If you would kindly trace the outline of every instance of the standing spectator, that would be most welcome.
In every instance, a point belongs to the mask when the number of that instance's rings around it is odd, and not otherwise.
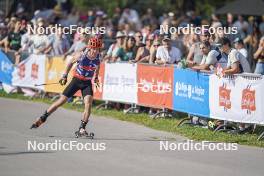
[[[64,54],[64,59],[69,55],[70,55],[76,52],[82,51],[86,46],[87,41],[87,37],[85,36],[84,31],[82,31],[77,35],[79,35],[79,39],[73,43],[69,50]],[[76,33],[78,33],[77,31]]]
[[[244,43],[242,39],[238,38],[237,37],[234,41],[234,45],[235,49],[237,49],[247,60],[248,58],[248,54],[247,50],[244,46]]]
[[[104,59],[107,63],[108,61],[112,62],[116,62],[119,59],[124,56],[124,51],[123,47],[125,39],[125,37],[126,37],[124,33],[120,31],[118,31],[116,35],[116,43],[113,43],[110,47],[107,52],[107,54],[104,58]],[[122,58],[121,60],[123,60]]]
[[[157,50],[156,57],[156,64],[173,64],[179,62],[181,59],[181,53],[179,49],[171,46],[171,39],[168,37],[166,35],[162,41],[162,46],[159,46]]]
[[[260,40],[259,45],[257,50],[254,54],[254,59],[258,60],[257,61],[256,67],[255,69],[255,73],[264,75],[264,35]]]
[[[199,37],[200,39],[200,41],[193,44],[191,47],[187,56],[187,62],[190,67],[194,66],[196,64],[200,64],[202,60],[203,55],[201,50],[200,49],[200,43],[202,42],[209,41],[210,39],[210,34],[208,30],[203,30],[205,31],[202,31]]]
[[[32,39],[33,35],[32,30],[29,29],[34,26],[32,25],[34,24],[29,23],[31,24],[27,24],[27,31],[26,33],[22,35],[21,42],[21,51],[23,52],[30,53],[28,54],[33,53]]]
[[[262,17],[262,21],[259,26],[259,30],[260,30],[262,36],[264,36],[264,14]]]
[[[221,46],[220,47],[222,52],[227,54],[228,55],[228,59],[227,68],[223,70],[223,73],[228,75],[233,74],[244,73],[242,72],[250,73],[251,71],[250,66],[246,58],[239,52],[235,49],[232,49],[231,47],[231,43],[229,39],[225,37],[223,38],[222,38],[220,42]]]
[[[50,40],[51,48],[52,46],[51,52],[50,54],[54,56],[63,55],[67,52],[70,47],[69,41],[68,41],[66,37],[62,32],[61,28],[58,28],[58,30],[56,34],[52,34],[53,37],[50,38],[51,42]]]
[[[0,47],[4,46],[5,40],[7,36],[7,29],[4,23],[0,23]]]
[[[20,61],[20,55],[19,50],[21,47],[21,37],[22,35],[20,30],[21,28],[21,21],[17,21],[15,25],[14,30],[9,33],[6,39],[5,44],[5,50],[6,54],[9,50],[14,50],[15,52],[15,56],[14,54],[15,60],[15,64],[17,65]]]
[[[138,13],[136,10],[128,8],[125,8],[123,12],[119,21],[119,25],[121,25],[121,26],[127,23],[129,23],[131,25],[132,29],[140,30],[141,26],[141,24]]]
[[[44,23],[41,21],[38,22],[37,34],[33,35],[32,39],[33,53],[36,54],[46,54],[50,48],[47,48],[50,46],[50,42],[47,35],[46,34],[41,32],[41,28],[44,27]]]
[[[248,59],[252,69],[253,69],[254,71],[255,61],[253,58],[254,53],[255,53],[258,47],[258,44],[260,37],[261,39],[261,35],[259,29],[256,25],[253,25],[253,32],[246,37],[243,41],[248,47],[247,46],[248,50]]]
[[[8,34],[6,43],[5,48],[6,46],[6,53],[9,50],[13,50],[18,51],[20,49],[21,45],[21,36],[22,36],[20,32],[21,22],[19,21],[17,21],[15,25],[15,27],[13,31]]]

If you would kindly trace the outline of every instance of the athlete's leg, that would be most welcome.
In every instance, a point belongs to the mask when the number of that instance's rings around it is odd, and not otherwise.
[[[88,82],[84,84],[81,90],[82,92],[82,94],[85,106],[82,118],[80,127],[79,128],[80,132],[83,131],[84,133],[87,122],[88,123],[91,112],[93,97],[93,93],[92,86],[91,82]]]
[[[37,120],[37,121],[32,124],[31,129],[33,128],[37,128],[47,120],[48,116],[52,113],[59,107],[65,103],[67,102],[68,98],[74,95],[77,91],[79,89],[78,82],[76,79],[72,79],[71,83],[66,87],[59,99],[50,106]]]
[[[84,109],[82,121],[88,122],[91,112],[92,105],[93,99],[94,98],[90,95],[88,95],[84,97],[84,99],[85,109]]]
[[[57,108],[61,106],[65,103],[66,103],[68,99],[69,98],[64,95],[61,95],[59,99],[56,101],[48,108],[46,112],[50,115],[52,113],[57,110]]]

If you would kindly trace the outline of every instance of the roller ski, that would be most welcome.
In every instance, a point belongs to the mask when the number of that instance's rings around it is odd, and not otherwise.
[[[76,138],[83,137],[89,138],[93,139],[94,137],[94,133],[90,132],[92,133],[88,133],[85,129],[81,128],[79,130],[75,132],[75,136]]]
[[[30,129],[34,129],[37,128],[43,124],[46,120],[49,115],[46,111],[42,116],[35,121],[31,126]]]
[[[92,133],[88,133],[85,129],[86,126],[88,122],[86,122],[82,120],[81,119],[81,124],[78,131],[75,132],[75,137],[77,138],[81,137],[85,137],[93,139],[94,137],[94,133],[90,132]]]

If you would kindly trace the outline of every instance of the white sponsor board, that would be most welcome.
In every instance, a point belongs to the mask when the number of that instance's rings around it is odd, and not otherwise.
[[[137,103],[137,64],[121,63],[116,63],[112,64],[110,63],[106,63],[105,66],[104,84],[103,89],[103,100],[131,103]]]
[[[210,81],[209,85],[210,117],[212,118],[231,121],[237,122],[250,123],[264,124],[264,98],[263,94],[264,86],[264,79],[258,80],[252,80],[246,79],[242,77],[238,77],[233,79],[223,78],[219,79],[216,75],[210,75]]]
[[[28,58],[20,63],[19,64],[15,69],[13,73],[12,85],[17,86],[23,87],[34,88],[44,90],[44,86],[37,86],[36,88],[35,84],[43,84],[45,81],[45,66],[46,56],[44,55],[30,55]]]

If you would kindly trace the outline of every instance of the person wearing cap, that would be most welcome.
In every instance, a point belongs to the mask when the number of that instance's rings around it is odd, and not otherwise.
[[[198,66],[201,62],[203,57],[202,51],[200,49],[200,44],[201,42],[210,41],[210,34],[208,30],[206,29],[202,30],[199,36],[200,41],[193,44],[191,47],[187,56],[187,62],[190,67],[191,67],[198,64]]]
[[[84,135],[88,135],[85,129],[86,125],[88,122],[90,115],[93,98],[92,79],[97,86],[98,82],[98,77],[100,66],[100,50],[102,47],[102,40],[96,37],[93,37],[89,39],[87,47],[83,52],[78,52],[74,54],[74,56],[68,64],[64,73],[62,77],[59,82],[62,85],[66,85],[67,81],[68,74],[72,67],[75,62],[76,66],[73,73],[73,78],[64,90],[60,98],[49,107],[32,125],[31,128],[37,128],[45,122],[49,116],[61,106],[67,102],[68,98],[72,97],[79,90],[81,91],[85,106],[84,111],[79,129],[76,133],[81,136]]]
[[[246,48],[244,47],[244,43],[242,39],[241,38],[237,38],[233,41],[234,45],[235,49],[236,49],[246,58],[248,58],[248,52]]]
[[[166,35],[162,41],[162,45],[158,47],[156,55],[156,59],[157,58],[155,62],[157,64],[174,64],[180,61],[181,59],[181,53],[179,49],[175,47],[171,46],[171,39],[168,37]]]
[[[126,36],[122,31],[118,31],[116,35],[116,43],[113,43],[109,48],[105,57],[104,56],[104,61],[109,62],[109,61],[111,62],[115,62],[119,59],[121,58],[121,61],[124,55],[124,51],[123,47]]]
[[[225,38],[220,39],[220,45],[219,47],[222,53],[226,53],[224,54],[228,55],[228,61],[226,69],[223,70],[223,74],[229,75],[233,74],[244,73],[242,72],[251,73],[250,65],[249,64],[247,60],[240,52],[235,49],[231,48],[231,42],[228,38],[224,37]]]

